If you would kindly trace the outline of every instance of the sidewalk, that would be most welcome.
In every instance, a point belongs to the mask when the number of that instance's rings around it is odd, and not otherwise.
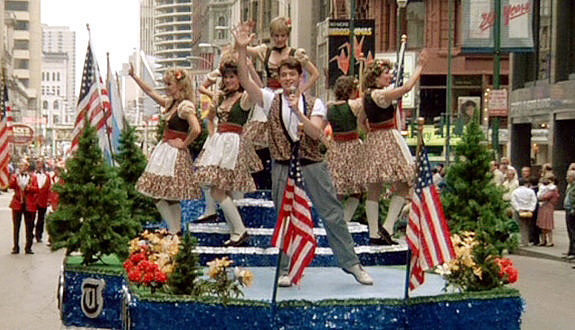
[[[521,247],[514,251],[512,254],[524,256],[540,258],[559,261],[566,261],[565,256],[561,253],[567,253],[569,243],[565,220],[565,211],[554,211],[554,222],[555,228],[553,231],[553,238],[554,246],[550,247],[546,246],[542,247],[538,246]]]

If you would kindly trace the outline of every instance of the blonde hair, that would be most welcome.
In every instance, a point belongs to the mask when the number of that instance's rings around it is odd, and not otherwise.
[[[376,59],[367,66],[364,77],[363,86],[366,88],[377,88],[377,79],[381,74],[385,72],[385,69],[392,70],[392,65],[390,61],[385,59]]]
[[[191,75],[189,71],[185,69],[177,67],[175,67],[167,70],[164,75],[164,80],[171,80],[175,82],[178,87],[178,91],[176,95],[174,95],[174,100],[177,101],[187,100],[194,101],[194,93],[192,85]]]
[[[273,34],[284,34],[284,33],[288,35],[291,33],[291,23],[290,19],[282,16],[278,16],[273,19],[270,23],[270,33]]]

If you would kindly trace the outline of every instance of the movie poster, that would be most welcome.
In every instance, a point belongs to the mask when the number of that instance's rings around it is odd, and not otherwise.
[[[336,80],[339,76],[349,74],[351,62],[350,27],[350,20],[329,20],[329,31],[328,35],[329,41],[329,89],[333,86]],[[354,34],[355,34],[353,51],[355,64],[355,75],[358,76],[360,69],[360,62],[373,60],[375,53],[375,20],[354,20]]]

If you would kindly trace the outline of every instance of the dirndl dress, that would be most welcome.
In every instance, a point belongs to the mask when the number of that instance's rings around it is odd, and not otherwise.
[[[365,154],[363,150],[362,142],[359,138],[356,113],[349,102],[341,101],[336,103],[328,104],[328,109],[327,118],[332,128],[333,134],[333,140],[329,145],[326,154],[326,160],[334,186],[338,195],[358,194],[366,191],[366,186],[362,184],[362,177],[366,169],[366,161],[363,159]]]
[[[415,177],[415,165],[413,157],[406,143],[398,129],[395,126],[395,109],[392,103],[386,103],[383,99],[382,90],[368,91],[364,96],[364,102],[363,107],[368,120],[370,129],[363,144],[364,148],[364,152],[367,168],[364,179],[362,180],[365,184],[374,183],[384,183],[388,184],[400,182],[413,186]]]
[[[248,98],[247,93],[243,93],[230,107],[217,106],[216,112],[218,119],[217,131],[208,141],[202,154],[197,163],[196,178],[200,184],[215,187],[224,191],[251,192],[256,190],[256,186],[250,173],[261,171],[263,167],[250,140],[243,137],[243,126],[247,121],[249,113],[251,106],[247,103]]]
[[[162,199],[174,201],[193,199],[201,197],[201,192],[195,180],[193,161],[190,153],[187,148],[183,149],[175,148],[169,145],[167,141],[177,138],[185,140],[189,130],[189,125],[186,118],[191,113],[195,115],[195,109],[193,105],[190,101],[182,101],[177,106],[176,110],[168,113],[168,118],[162,140],[157,144],[150,157],[144,172],[137,181],[136,186],[137,191],[146,196],[156,199]]]

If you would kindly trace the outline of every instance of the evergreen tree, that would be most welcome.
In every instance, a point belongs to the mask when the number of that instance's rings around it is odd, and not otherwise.
[[[505,249],[510,250],[517,245],[517,238],[511,233],[518,230],[513,220],[506,215],[506,210],[510,205],[502,199],[503,190],[495,185],[492,180],[493,176],[490,171],[491,154],[488,149],[482,130],[475,117],[467,126],[460,144],[455,147],[456,162],[447,169],[446,182],[447,186],[442,197],[443,206],[452,233],[457,233],[461,231],[472,231],[477,233],[477,239],[491,247],[499,254]]]
[[[86,120],[84,132],[79,142],[79,146],[73,158],[68,160],[66,171],[62,173],[63,185],[56,185],[55,189],[60,195],[59,209],[49,216],[47,229],[51,238],[52,250],[67,248],[67,254],[77,251],[82,252],[84,264],[90,264],[100,260],[103,255],[110,254],[115,254],[122,259],[127,258],[130,237],[135,237],[140,230],[140,225],[130,217],[129,202],[121,181],[113,170],[104,162],[95,131]]]
[[[189,234],[185,234],[181,243],[180,250],[176,256],[174,272],[169,276],[168,285],[173,293],[178,294],[194,295],[199,296],[206,292],[208,287],[204,280],[202,280],[203,270],[199,263],[199,255],[193,251],[197,245],[197,239]]]
[[[120,142],[118,152],[115,156],[115,160],[119,163],[118,174],[123,181],[128,198],[131,202],[131,216],[143,226],[148,222],[156,222],[161,221],[161,217],[151,198],[147,197],[136,191],[135,186],[138,179],[144,171],[147,163],[147,161],[142,151],[137,145],[135,129],[126,124],[126,128],[124,129],[120,138]]]

